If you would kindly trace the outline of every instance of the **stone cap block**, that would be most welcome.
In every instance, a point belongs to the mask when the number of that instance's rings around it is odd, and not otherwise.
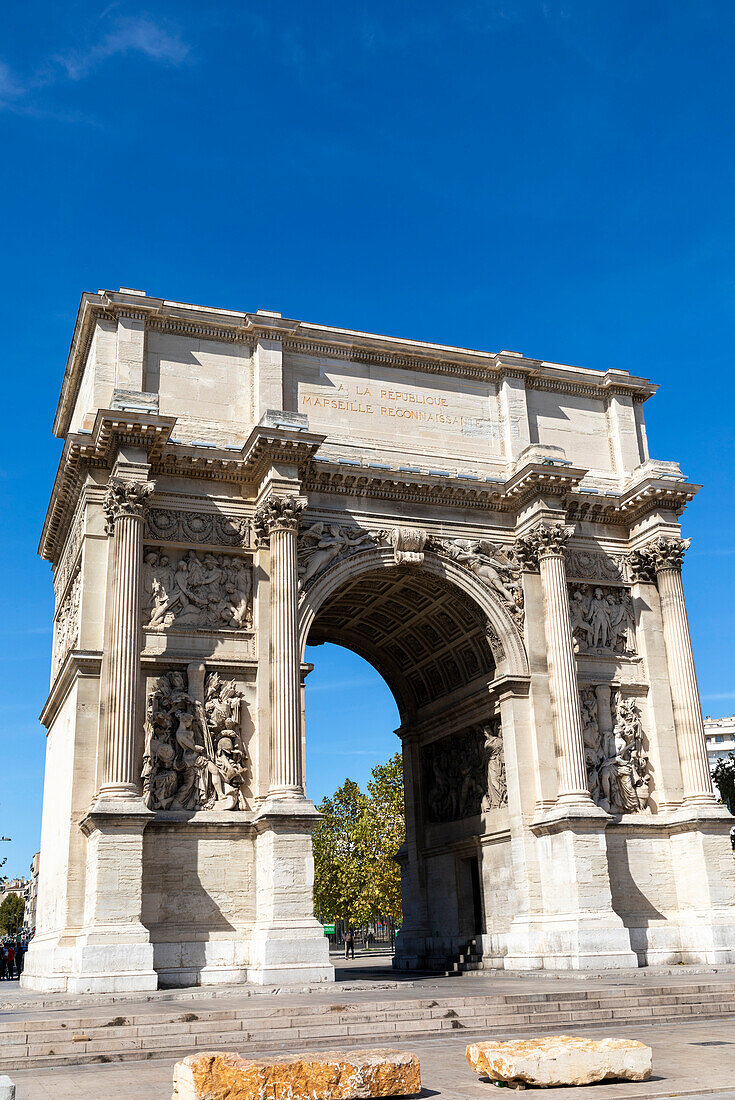
[[[558,1036],[507,1041],[486,1041],[470,1044],[466,1049],[466,1057],[471,1067],[482,1077],[512,1085],[530,1085],[544,1087],[583,1085],[610,1079],[647,1080],[652,1073],[652,1049],[644,1044],[633,1040],[610,1038],[594,1040],[578,1036]]]
[[[421,1090],[419,1060],[414,1054],[387,1049],[370,1049],[350,1052],[320,1052],[282,1057],[246,1059],[233,1052],[204,1052],[191,1055],[174,1065],[174,1088],[172,1100],[261,1100],[266,1096],[275,1100],[367,1100],[371,1098],[416,1096]]]

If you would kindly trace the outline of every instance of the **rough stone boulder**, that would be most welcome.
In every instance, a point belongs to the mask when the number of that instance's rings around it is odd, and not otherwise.
[[[613,1038],[596,1040],[571,1036],[554,1036],[534,1039],[477,1042],[467,1046],[466,1055],[469,1064],[481,1076],[510,1084],[544,1086],[583,1085],[614,1078],[630,1080],[647,1080],[652,1072],[652,1049],[637,1041]]]
[[[322,1052],[285,1057],[243,1058],[237,1053],[206,1052],[191,1055],[175,1065],[173,1100],[302,1100],[365,1100],[382,1097],[410,1097],[421,1092],[419,1060],[415,1055],[391,1050],[374,1049],[348,1052]]]

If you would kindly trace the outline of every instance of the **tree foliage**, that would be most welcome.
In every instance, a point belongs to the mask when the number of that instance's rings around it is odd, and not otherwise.
[[[720,794],[720,800],[727,808],[731,814],[735,815],[735,755],[729,752],[728,759],[719,758],[711,774]]]
[[[14,935],[22,929],[25,905],[24,899],[16,894],[9,894],[0,905],[0,933],[8,935]]]
[[[388,762],[373,768],[366,795],[353,780],[347,779],[331,798],[325,797],[318,808],[324,816],[314,830],[315,905],[321,920],[344,920],[358,927],[377,917],[388,916],[399,922],[401,917],[400,869],[394,858],[405,837],[402,764],[400,753],[396,753]]]

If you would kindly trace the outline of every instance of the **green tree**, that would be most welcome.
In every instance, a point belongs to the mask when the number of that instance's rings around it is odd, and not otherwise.
[[[363,887],[362,873],[365,859],[364,830],[367,798],[356,783],[348,777],[332,798],[325,797],[318,808],[323,817],[314,830],[315,904],[322,920],[344,920],[358,925],[364,918]]]
[[[397,752],[386,764],[374,767],[368,785],[369,799],[369,811],[366,823],[366,836],[368,847],[366,885],[368,905],[372,917],[388,916],[398,923],[401,919],[401,883],[400,868],[394,859],[405,838],[404,785],[401,753]]]
[[[394,858],[405,837],[401,754],[397,753],[385,764],[376,766],[372,771],[367,796],[353,780],[347,779],[331,798],[324,798],[319,807],[323,817],[314,830],[315,910],[322,920],[344,920],[358,927],[379,916],[388,916],[401,921],[400,869]]]
[[[9,894],[0,905],[0,933],[8,935],[14,935],[22,929],[25,906],[25,902],[23,898],[15,894]]]
[[[724,804],[731,814],[735,815],[735,755],[731,752],[726,759],[719,758],[712,772],[712,777],[720,793],[720,802]]]

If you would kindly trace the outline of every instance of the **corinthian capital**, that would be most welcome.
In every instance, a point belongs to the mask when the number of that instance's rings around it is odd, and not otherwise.
[[[109,537],[113,537],[115,524],[122,517],[130,516],[143,520],[147,503],[147,498],[153,490],[154,486],[153,482],[137,482],[111,477],[109,481],[103,504],[106,517],[105,531]]]
[[[254,518],[254,528],[259,541],[266,542],[274,531],[287,531],[298,532],[301,515],[305,506],[304,502],[295,497],[287,496],[272,496],[255,511]]]
[[[632,579],[648,583],[654,583],[656,573],[666,570],[680,571],[682,566],[684,554],[691,544],[691,540],[677,537],[667,537],[661,536],[641,548],[631,551],[629,558]]]
[[[538,570],[540,560],[547,557],[562,556],[566,544],[572,533],[573,529],[562,522],[548,524],[541,523],[524,536],[517,538],[515,546],[517,560],[524,571],[534,572]]]

